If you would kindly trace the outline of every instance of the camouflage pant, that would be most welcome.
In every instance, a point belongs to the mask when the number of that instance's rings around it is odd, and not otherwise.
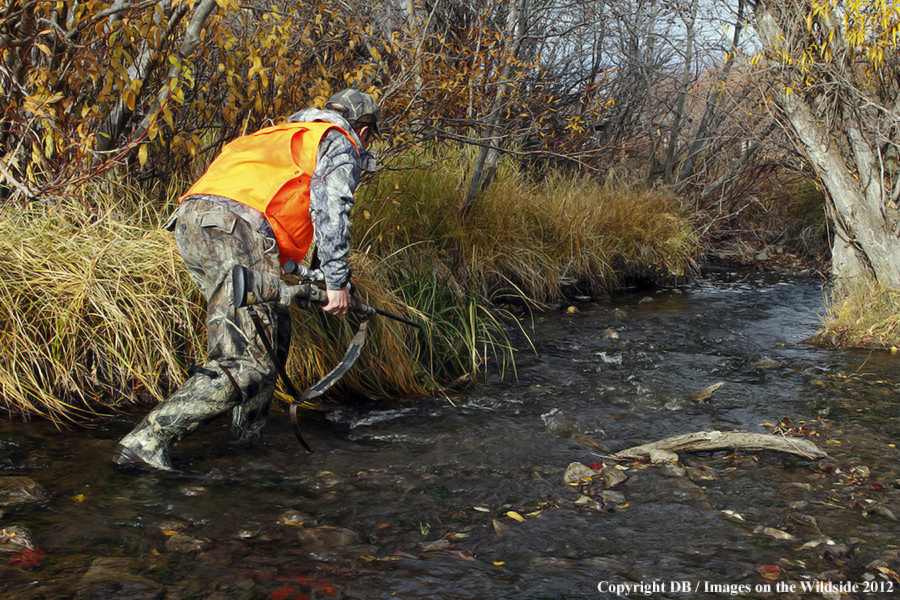
[[[278,247],[274,239],[265,236],[221,204],[202,199],[188,199],[177,212],[176,243],[189,271],[207,302],[207,327],[209,362],[199,369],[170,397],[151,411],[139,425],[120,442],[124,446],[158,468],[171,468],[167,455],[168,446],[233,408],[232,434],[240,441],[255,441],[265,423],[274,390],[277,371],[256,331],[249,311],[256,310],[282,365],[286,358],[290,341],[290,315],[287,307],[271,304],[235,310],[232,304],[232,286],[230,274],[233,266],[240,264],[259,272],[281,276]]]

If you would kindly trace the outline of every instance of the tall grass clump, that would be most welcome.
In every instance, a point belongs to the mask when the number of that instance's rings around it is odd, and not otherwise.
[[[530,182],[508,161],[503,162],[491,186],[468,213],[458,211],[464,197],[465,167],[472,162],[466,152],[443,147],[384,172],[361,200],[354,217],[355,238],[382,256],[395,256],[397,264],[409,264],[409,253],[425,254],[442,284],[460,292],[473,291],[482,298],[509,296],[541,303],[562,298],[567,292],[596,293],[633,280],[658,281],[684,277],[694,271],[698,240],[691,222],[677,197],[663,188],[650,188],[614,177],[603,183],[587,177],[553,173],[538,182]]]
[[[205,306],[178,253],[173,236],[161,228],[175,207],[176,190],[139,190],[106,183],[100,188],[83,189],[83,198],[52,204],[7,205],[0,208],[0,222],[7,233],[0,241],[0,403],[0,409],[9,415],[78,421],[130,405],[159,402],[184,380],[188,366],[206,362]],[[420,331],[381,317],[370,319],[368,341],[361,359],[336,388],[341,396],[377,397],[420,396],[438,391],[446,382],[478,368],[482,361],[477,345],[486,341],[492,313],[475,301],[451,308],[452,298],[438,303],[427,296],[442,293],[405,279],[407,287],[395,289],[387,279],[386,262],[356,251],[351,258],[360,299],[423,324]],[[293,307],[292,349],[287,370],[301,390],[324,376],[339,362],[359,324],[356,317],[338,318],[323,313],[318,307]],[[453,310],[470,311],[463,319],[452,315]]]
[[[900,346],[900,291],[888,289],[872,278],[858,278],[850,282],[845,282],[829,292],[826,312],[823,316],[823,328],[817,335],[818,341],[838,347],[852,347],[878,349],[896,348]]]
[[[147,204],[131,203],[126,211],[121,203],[109,200],[114,194],[134,197],[134,190],[119,189],[103,191],[85,189],[93,208],[73,199],[52,204],[4,205],[0,211],[4,235],[0,239],[0,401],[5,413],[25,416],[36,415],[54,419],[87,416],[103,406],[115,406],[137,395],[162,398],[172,383],[181,381],[184,363],[201,354],[201,310],[172,238],[158,227],[146,227],[145,220],[162,218]]]

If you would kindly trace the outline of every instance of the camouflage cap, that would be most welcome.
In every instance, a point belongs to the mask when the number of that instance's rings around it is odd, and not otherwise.
[[[352,89],[346,89],[333,95],[326,104],[326,109],[336,111],[349,122],[371,124],[377,134],[378,120],[380,116],[380,109],[375,99],[371,95]]]

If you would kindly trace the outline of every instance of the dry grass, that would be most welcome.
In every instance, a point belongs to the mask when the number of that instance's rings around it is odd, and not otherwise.
[[[468,155],[456,153],[437,160],[433,154],[410,162],[418,168],[386,172],[360,195],[354,218],[354,279],[365,302],[424,323],[421,332],[380,317],[371,320],[368,345],[356,367],[340,382],[340,394],[368,397],[414,396],[432,393],[463,375],[476,375],[495,363],[502,373],[514,366],[508,332],[515,320],[496,307],[496,301],[512,297],[536,303],[561,298],[565,291],[600,291],[622,278],[682,277],[693,269],[694,234],[676,199],[664,191],[557,176],[533,185],[505,165],[481,202],[462,220],[458,213]],[[205,362],[204,307],[169,234],[158,229],[172,209],[179,185],[170,182],[171,189],[136,190],[106,182],[102,188],[82,189],[80,200],[51,205],[2,206],[0,217],[6,235],[0,241],[0,401],[7,414],[76,420],[125,405],[162,399],[184,379],[186,366]],[[319,379],[339,362],[358,323],[355,319],[339,319],[295,308],[292,348],[288,369],[300,389]]]
[[[38,415],[54,419],[89,414],[102,405],[114,406],[138,393],[161,399],[171,383],[180,381],[185,361],[200,354],[198,300],[169,235],[159,229],[142,227],[140,210],[130,209],[127,214],[111,209],[84,209],[82,204],[74,203],[4,207],[0,217],[5,234],[0,240],[0,366],[0,399],[3,409],[11,414]]]
[[[384,173],[360,203],[355,215],[355,238],[382,255],[399,254],[402,265],[408,263],[404,248],[434,256],[432,266],[451,288],[462,291],[471,290],[484,297],[495,297],[498,293],[523,297],[539,302],[557,300],[572,290],[595,293],[634,278],[654,281],[685,277],[695,269],[693,257],[698,250],[696,232],[677,198],[663,188],[646,188],[629,182],[615,181],[604,184],[582,177],[551,176],[533,185],[508,165],[501,166],[496,179],[473,210],[462,219],[457,211],[463,200],[467,156],[450,153],[439,156],[430,154],[410,162],[426,167],[407,167]]]
[[[817,336],[820,341],[836,346],[881,349],[900,347],[900,291],[887,289],[872,279],[859,278],[853,282],[842,285],[840,289],[831,292],[828,301],[828,307],[823,319],[823,329]]]

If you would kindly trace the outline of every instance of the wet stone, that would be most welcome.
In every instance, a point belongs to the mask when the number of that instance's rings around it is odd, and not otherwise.
[[[567,485],[569,484],[576,483],[586,478],[591,478],[598,473],[580,462],[574,462],[569,464],[563,477],[563,483]]]
[[[600,470],[600,480],[604,488],[612,488],[622,483],[627,480],[627,475],[622,470],[611,467],[605,467]]]
[[[310,516],[293,509],[289,509],[282,512],[278,517],[277,522],[284,525],[301,526],[312,521]]]
[[[204,538],[197,538],[181,534],[174,534],[169,537],[166,542],[166,550],[170,552],[183,553],[188,553],[208,549],[212,546],[212,542]]]
[[[687,475],[691,481],[714,481],[718,480],[718,476],[716,470],[709,467],[687,467],[686,470]]]
[[[329,488],[334,487],[342,483],[341,477],[330,471],[324,471],[324,470],[316,473],[315,477],[318,479],[325,488]]]
[[[650,462],[655,464],[660,463],[678,463],[679,459],[678,455],[673,452],[654,448],[650,450],[649,455]]]
[[[92,600],[100,598],[114,598],[118,600],[154,600],[164,598],[166,594],[166,590],[154,582],[144,578],[130,574],[129,571],[136,568],[134,562],[127,559],[112,557],[103,557],[94,560],[86,573],[77,583],[74,598],[81,600]]]
[[[591,448],[603,453],[609,453],[609,450],[601,443],[583,434],[575,433],[569,438],[585,447]]]
[[[665,463],[659,466],[659,474],[665,477],[682,477],[686,476],[686,469],[679,465],[671,463]]]
[[[665,480],[665,485],[662,487],[662,491],[670,496],[675,501],[683,501],[694,502],[706,498],[706,493],[701,487],[685,478],[674,478]]]
[[[307,550],[314,549],[322,549],[341,548],[361,544],[363,541],[359,533],[353,530],[347,528],[328,526],[321,526],[312,528],[300,530],[297,537],[302,547]]]
[[[4,476],[0,478],[0,504],[5,505],[10,505],[43,501],[47,499],[48,495],[43,487],[32,479],[28,477],[20,476]]]
[[[19,526],[10,526],[5,528],[0,529],[0,554],[13,554],[18,553],[27,548],[30,549],[35,549],[32,532],[27,528]]]
[[[601,498],[604,504],[609,505],[620,505],[626,503],[626,497],[624,493],[608,490],[604,490],[601,494]]]

